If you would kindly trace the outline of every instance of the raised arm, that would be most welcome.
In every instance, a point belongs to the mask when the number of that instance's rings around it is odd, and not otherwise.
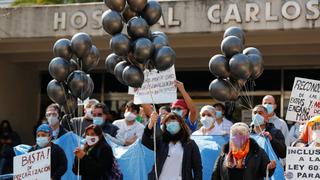
[[[175,80],[175,84],[179,91],[183,97],[183,98],[185,101],[189,110],[189,115],[190,121],[194,124],[196,122],[197,118],[197,110],[195,104],[194,105],[193,101],[190,96],[187,92],[184,87],[184,84],[181,82],[177,80]]]

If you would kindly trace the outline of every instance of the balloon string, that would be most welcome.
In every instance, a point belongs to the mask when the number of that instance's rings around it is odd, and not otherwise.
[[[235,91],[237,91],[237,89],[231,82],[227,81],[233,89]],[[240,96],[240,98],[244,101],[245,101],[246,104],[248,104],[247,98],[246,100],[243,96]],[[241,105],[246,109],[251,109],[247,107],[247,106],[240,104]]]
[[[156,125],[153,129],[154,145],[153,143],[154,147],[154,167],[156,180],[158,180],[157,164],[156,159],[156,132],[157,122]],[[147,81],[148,86],[148,90],[151,98],[153,109],[154,112],[158,112],[156,110],[155,103],[152,93],[151,88],[150,81]],[[146,67],[149,62],[150,64],[150,60],[147,64],[146,62]],[[146,78],[147,80],[147,77]]]

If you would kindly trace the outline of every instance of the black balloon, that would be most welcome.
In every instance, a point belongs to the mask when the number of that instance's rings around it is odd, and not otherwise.
[[[168,69],[173,65],[174,65],[176,57],[176,54],[173,49],[168,46],[164,46],[162,47],[156,51],[154,59],[154,64],[156,69],[160,71],[163,71]]]
[[[128,66],[124,69],[122,74],[122,78],[127,85],[131,87],[138,88],[142,86],[144,79],[144,75],[141,69],[138,67],[134,65],[129,65],[131,66]]]
[[[213,56],[209,62],[209,68],[210,72],[218,78],[222,78],[223,79],[229,77],[230,73],[228,61],[226,59],[224,55],[219,54],[214,56]]]
[[[127,0],[127,2],[130,6],[130,7],[133,11],[140,12],[144,9],[147,4],[148,0]]]
[[[216,79],[212,81],[209,87],[209,91],[211,95],[211,97],[217,100],[222,101],[228,101],[230,98],[231,87],[229,83],[222,79]]]
[[[66,101],[66,93],[64,89],[63,84],[54,79],[50,81],[47,86],[47,93],[50,99],[56,103],[63,105]]]
[[[127,35],[120,33],[111,38],[110,42],[110,46],[113,52],[114,53],[120,56],[127,56],[130,50],[130,41]]]
[[[134,43],[133,49],[135,60],[139,63],[145,63],[145,61],[149,59],[153,54],[154,50],[154,46],[150,40],[146,38],[138,38]]]
[[[89,78],[91,78],[87,76],[87,74],[82,71],[78,70],[76,70],[70,74],[67,80],[67,84],[70,90],[72,95],[81,99],[82,100],[83,100],[89,97],[86,92],[87,92],[90,87],[89,85],[90,81]]]
[[[127,31],[130,37],[133,37],[131,38],[136,39],[142,37],[148,37],[149,33],[149,26],[147,22],[141,17],[134,17],[129,20],[127,28]]]
[[[242,79],[247,80],[250,76],[252,72],[249,60],[247,55],[241,54],[236,54],[230,59],[229,64],[231,76],[235,79]]]
[[[126,0],[104,0],[104,2],[109,9],[114,10],[119,12],[123,11],[123,8],[124,10],[126,4]]]
[[[238,88],[232,87],[231,86],[230,91],[229,101],[235,101],[239,98],[240,92],[240,90]]]
[[[234,55],[238,53],[242,52],[243,48],[242,42],[241,41],[238,37],[234,36],[229,36],[225,38],[224,38],[222,42],[221,43],[221,50],[223,53],[227,58],[231,58]]]
[[[97,46],[92,45],[91,49],[88,55],[84,57],[80,60],[81,62],[81,69],[86,72],[87,72],[93,69],[98,65],[100,57],[100,55],[99,50],[95,47]]]
[[[157,36],[155,36],[152,41],[153,44],[156,50],[160,49],[162,46],[169,46],[168,40],[165,36],[159,35]]]
[[[63,110],[64,110],[66,114],[74,114],[77,108],[77,98],[71,95],[72,94],[67,94],[66,98],[67,96],[67,98],[66,102],[63,105]]]
[[[94,85],[93,81],[89,76],[88,79],[88,86],[87,90],[82,93],[84,94],[82,94],[80,99],[83,100],[87,99],[88,98],[92,95],[94,89]]]
[[[229,80],[232,86],[237,89],[240,90],[241,90],[244,85],[245,87],[245,83],[248,81],[244,79],[233,79],[232,76]]]
[[[108,10],[104,12],[102,16],[102,26],[105,31],[106,32],[111,35],[113,35],[117,34],[121,32],[123,28],[123,24],[121,14],[119,12],[111,10]]]
[[[89,35],[81,32],[74,35],[71,40],[71,46],[73,51],[78,58],[80,58],[86,56],[90,51],[92,45],[92,41]]]
[[[55,57],[57,58],[52,59],[50,63],[49,62],[49,67],[48,67],[50,75],[55,79],[60,82],[64,81],[68,76],[69,74],[70,63],[66,60],[60,57]]]
[[[161,5],[156,1],[149,1],[143,11],[142,16],[147,22],[150,26],[156,24],[161,17],[162,13]]]
[[[69,70],[69,74],[76,70],[79,70],[80,68],[79,64],[77,63],[78,62],[72,59],[68,62],[70,62]]]
[[[155,37],[162,36],[167,39],[168,42],[168,36],[164,33],[160,31],[153,31],[151,34],[151,39],[154,39]]]
[[[254,54],[258,55],[262,57],[262,53],[256,48],[252,47],[249,47],[243,50],[243,54],[249,55],[250,54]]]
[[[53,47],[53,53],[55,57],[61,57],[65,59],[65,60],[69,60],[71,59],[73,54],[72,52],[71,45],[71,41],[67,39],[60,39],[56,41]]]
[[[252,69],[252,73],[250,78],[253,79],[253,80],[258,78],[262,74],[264,69],[263,64],[263,60],[261,56],[256,54],[249,54],[248,57],[248,59],[250,63]]]
[[[224,38],[228,37],[229,36],[234,36],[238,37],[241,41],[244,46],[245,42],[245,34],[242,30],[241,28],[237,27],[233,27],[235,26],[231,27],[230,27],[226,30],[225,31],[223,37]]]
[[[114,70],[114,74],[117,80],[121,83],[125,85],[127,85],[125,81],[124,82],[123,77],[122,75],[125,68],[130,65],[127,61],[122,61],[120,62],[115,66]]]
[[[122,58],[114,53],[112,53],[108,55],[105,61],[105,65],[107,72],[114,74],[114,70],[116,65],[120,62],[123,61],[123,58]]]
[[[127,5],[122,13],[122,16],[125,23],[126,21],[126,23],[132,18],[138,15],[138,13],[132,10],[131,10],[130,6]]]

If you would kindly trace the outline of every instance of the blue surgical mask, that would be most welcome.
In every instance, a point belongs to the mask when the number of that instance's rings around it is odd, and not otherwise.
[[[264,106],[267,110],[268,115],[269,114],[272,114],[274,110],[273,107],[273,105],[271,104],[265,104]]]
[[[222,111],[216,111],[216,118],[222,118]]]
[[[265,122],[264,121],[264,117],[259,114],[255,114],[252,118],[252,123],[253,121],[254,126],[259,126],[264,124]]]
[[[102,117],[93,117],[93,124],[100,126],[104,123],[104,121]]]
[[[166,125],[166,130],[172,135],[177,134],[180,130],[181,128],[179,122],[175,121],[171,121],[173,122],[168,122]]]
[[[178,116],[182,117],[183,111],[184,110],[173,110],[172,112],[176,113]]]
[[[46,146],[46,144],[47,146],[49,142],[48,137],[37,137],[36,140],[37,145],[42,148]]]

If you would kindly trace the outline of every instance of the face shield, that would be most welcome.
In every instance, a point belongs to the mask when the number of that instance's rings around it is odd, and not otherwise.
[[[308,145],[316,144],[320,145],[320,116],[316,116],[307,122],[303,130],[299,139],[303,141],[305,143],[310,144]]]

